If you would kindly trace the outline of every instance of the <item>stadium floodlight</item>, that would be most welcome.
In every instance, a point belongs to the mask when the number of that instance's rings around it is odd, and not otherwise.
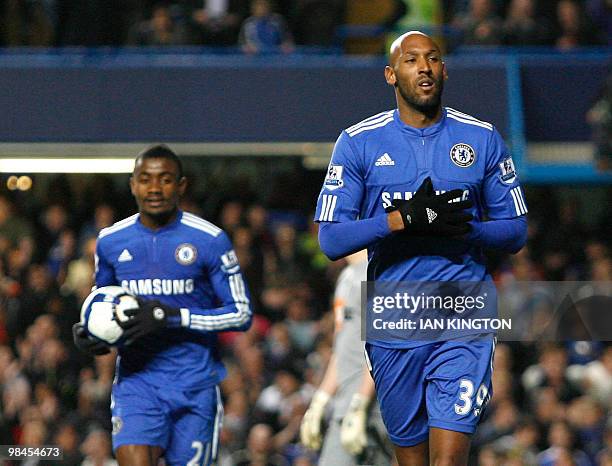
[[[134,157],[128,158],[0,158],[0,173],[132,173],[134,165]]]
[[[132,173],[135,156],[149,143],[144,142],[116,143],[10,143],[0,142],[0,173],[18,174],[39,173]],[[168,145],[181,157],[301,157],[306,167],[313,169],[326,169],[329,155],[333,149],[333,143],[309,142],[277,142],[191,143],[167,141],[159,141]]]

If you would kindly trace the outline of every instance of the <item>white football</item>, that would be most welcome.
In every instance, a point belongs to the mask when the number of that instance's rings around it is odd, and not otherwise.
[[[89,334],[105,342],[110,345],[119,345],[123,330],[116,321],[124,322],[130,318],[124,314],[126,310],[131,309],[138,308],[138,303],[135,297],[118,286],[108,286],[94,289],[83,303],[81,310],[81,322],[83,326]]]

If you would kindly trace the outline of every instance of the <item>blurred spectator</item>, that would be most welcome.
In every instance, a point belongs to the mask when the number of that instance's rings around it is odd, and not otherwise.
[[[135,25],[130,32],[128,40],[128,45],[149,46],[185,45],[189,43],[188,35],[184,26],[172,17],[170,7],[164,3],[158,3],[153,7],[150,19],[142,22]]]
[[[273,240],[269,228],[269,214],[265,207],[259,204],[255,204],[250,206],[247,212],[247,219],[248,227],[252,233],[255,246],[263,249],[264,250],[270,248]]]
[[[559,421],[554,423],[551,427],[548,436],[549,448],[541,452],[538,456],[538,464],[541,466],[555,466],[559,464],[572,464],[576,466],[590,466],[591,464],[587,455],[582,451],[574,447],[574,438],[571,430],[566,422]]]
[[[233,238],[235,230],[242,224],[243,206],[239,201],[231,200],[224,203],[222,206],[220,214],[220,227]]]
[[[582,388],[583,392],[587,394],[600,403],[608,410],[612,410],[612,346],[608,346],[597,360],[591,362],[585,365],[576,364],[568,368],[568,376],[571,380]]]
[[[81,451],[85,456],[85,458],[81,464],[81,466],[116,466],[117,462],[112,457],[110,436],[106,431],[99,429],[95,429],[90,432],[85,439],[81,447]]]
[[[76,429],[76,426],[68,422],[64,422],[59,425],[53,437],[52,444],[61,448],[63,452],[62,466],[80,466],[83,458],[79,450],[80,440],[79,435]]]
[[[487,419],[482,422],[473,437],[473,445],[480,446],[487,444],[507,435],[511,434],[516,427],[518,420],[517,407],[511,401],[507,400],[497,404],[494,410],[492,409]]]
[[[297,247],[297,233],[295,227],[288,223],[282,223],[277,226],[274,237],[274,246],[273,255],[266,264],[267,278],[266,286],[271,286],[275,284],[294,285],[303,282],[307,268],[306,258],[301,255]]]
[[[221,441],[227,451],[232,452],[237,451],[243,447],[243,441],[246,436],[248,430],[250,402],[248,398],[243,390],[235,390],[229,394],[224,405],[224,416],[221,435]]]
[[[61,236],[63,232],[69,229],[69,214],[66,206],[55,203],[47,206],[43,211],[40,220],[41,224],[37,236],[38,256],[42,259],[48,259],[49,251],[55,246],[60,246]]]
[[[278,431],[287,426],[288,422],[291,418],[297,402],[304,404],[308,397],[300,385],[300,379],[296,369],[290,367],[279,369],[274,378],[274,383],[263,389],[255,407],[255,418],[272,426]]]
[[[35,1],[7,0],[3,4],[3,11],[5,34],[4,41],[7,46],[53,46],[55,37],[55,1],[33,0]]]
[[[47,439],[48,431],[47,427],[43,421],[36,419],[25,421],[21,433],[19,444],[20,445],[36,447],[45,445]],[[29,459],[24,461],[20,464],[27,466],[40,464],[38,459]]]
[[[236,452],[231,455],[226,462],[222,462],[222,466],[249,466],[253,465],[270,466],[289,466],[289,464],[284,458],[274,451],[273,440],[273,432],[269,425],[263,424],[256,424],[250,430],[247,441],[247,448]]]
[[[579,443],[592,462],[594,462],[597,455],[603,447],[603,438],[606,418],[600,405],[588,396],[584,396],[576,399],[571,402],[568,408],[567,415],[567,419]]]
[[[50,338],[45,340],[34,348],[34,358],[26,371],[30,380],[44,383],[59,396],[61,401],[64,406],[72,406],[76,397],[77,389],[77,381],[76,370],[68,362],[68,355],[66,347],[60,341],[55,338]]]
[[[246,19],[242,24],[239,36],[239,43],[245,53],[256,53],[279,52],[288,53],[294,51],[293,40],[287,24],[284,18],[278,14],[272,12],[271,5],[269,0],[252,0],[251,5],[251,16]]]
[[[317,324],[312,320],[312,316],[308,305],[303,299],[295,298],[288,303],[286,313],[286,319],[285,323],[292,346],[298,350],[303,354],[307,354],[312,348],[318,331]]]
[[[526,46],[545,45],[549,42],[550,29],[545,19],[536,17],[536,4],[534,0],[511,0],[503,26],[504,30],[504,44],[512,46]]]
[[[478,455],[478,466],[498,466],[501,462],[501,455],[498,454],[492,446],[487,445],[483,447],[480,451]]]
[[[544,388],[539,390],[536,396],[536,400],[529,405],[534,407],[537,422],[540,428],[543,433],[547,432],[553,422],[565,419],[565,407],[559,400],[556,394],[552,388]]]
[[[0,255],[2,255],[12,248],[18,248],[24,252],[25,256],[25,260],[30,260],[32,255],[33,247],[33,230],[30,223],[16,214],[13,203],[5,196],[0,194]]]
[[[20,319],[15,324],[11,324],[11,332],[13,337],[24,333],[25,329],[40,315],[46,313],[50,302],[56,298],[58,294],[57,288],[47,268],[43,265],[35,264],[28,268],[23,294],[20,299],[19,314],[14,317]]]
[[[228,0],[224,1],[214,0],[200,0],[198,8],[193,11],[192,18],[198,37],[198,43],[209,46],[221,46],[236,45],[240,26],[249,13],[249,0]]]
[[[457,28],[461,33],[462,37],[462,44],[467,45],[501,45],[503,38],[503,20],[495,13],[495,7],[492,0],[471,0],[469,10],[465,13],[458,15],[453,22],[453,26]]]
[[[47,266],[49,271],[59,286],[63,283],[66,277],[67,269],[69,262],[75,257],[76,251],[76,238],[74,232],[68,229],[64,229],[60,234],[57,241],[49,251],[47,259]]]
[[[116,214],[114,208],[108,204],[104,203],[95,206],[93,221],[86,222],[80,230],[79,235],[79,246],[83,246],[83,243],[91,238],[96,238],[102,229],[110,226],[114,223]]]
[[[79,409],[83,415],[96,416],[108,410],[108,403],[110,399],[110,393],[114,375],[116,354],[112,352],[109,354],[101,356],[95,358],[95,371],[90,368],[85,368],[79,373],[80,384],[78,397]],[[104,419],[107,423],[110,419]]]
[[[508,458],[518,459],[520,464],[533,465],[537,464],[537,453],[538,455],[537,444],[540,433],[537,425],[532,419],[523,419],[517,423],[515,430],[512,434],[502,437],[496,441],[493,445],[496,452],[502,453]]]
[[[586,9],[591,20],[602,33],[605,39],[604,43],[612,46],[612,3],[608,0],[586,0]]]
[[[593,134],[592,138],[595,145],[595,152],[597,167],[601,170],[608,170],[612,169],[612,73],[607,78],[600,95],[595,103],[588,112],[586,117],[588,122],[592,128]]]
[[[601,43],[601,39],[598,32],[595,28],[588,20],[582,8],[581,4],[574,0],[560,0],[557,4],[556,14],[558,30],[555,41],[556,47],[562,50],[566,50],[581,46],[596,45]]]
[[[34,400],[39,411],[42,419],[49,425],[53,424],[59,420],[58,418],[60,414],[60,403],[54,391],[44,382],[36,383],[36,386],[34,392]]]
[[[266,340],[266,359],[272,368],[275,369],[283,366],[289,364],[294,357],[293,346],[288,326],[284,323],[279,322],[272,326]]]
[[[3,422],[7,423],[14,426],[18,422],[20,413],[30,406],[31,386],[27,378],[21,374],[22,373],[17,372],[11,375],[6,374],[2,389]]]
[[[557,397],[563,402],[567,402],[580,395],[579,388],[566,376],[567,362],[567,354],[565,349],[554,344],[550,344],[542,349],[538,364],[531,366],[523,373],[522,382],[525,389],[533,402],[535,401],[538,390],[543,387],[549,387],[553,389]]]
[[[93,285],[94,267],[94,260],[96,244],[96,237],[91,237],[83,243],[80,257],[70,262],[67,267],[66,277],[61,288],[63,294],[71,294],[77,297],[79,303],[83,301],[91,291]]]

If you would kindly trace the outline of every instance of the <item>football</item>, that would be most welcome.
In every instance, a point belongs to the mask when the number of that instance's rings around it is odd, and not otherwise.
[[[122,288],[118,286],[108,286],[94,289],[83,303],[81,310],[81,323],[88,333],[94,337],[101,340],[110,345],[117,345],[121,343],[121,337],[123,333],[123,329],[119,326],[118,321],[124,322],[130,318],[124,314],[126,310],[131,309],[138,308],[138,303],[135,297],[127,292]]]

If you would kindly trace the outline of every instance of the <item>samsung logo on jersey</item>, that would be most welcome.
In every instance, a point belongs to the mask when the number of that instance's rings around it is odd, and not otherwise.
[[[383,208],[387,209],[392,206],[393,200],[398,199],[410,200],[414,194],[413,192],[388,192],[384,191],[381,195],[383,204]],[[467,200],[469,196],[469,190],[464,190],[462,196],[452,200],[451,202],[458,202],[462,200]],[[445,190],[436,190],[436,195],[444,194]]]
[[[122,288],[128,290],[132,293],[138,295],[174,295],[189,294],[194,291],[194,279],[155,279],[122,280],[121,284]]]

